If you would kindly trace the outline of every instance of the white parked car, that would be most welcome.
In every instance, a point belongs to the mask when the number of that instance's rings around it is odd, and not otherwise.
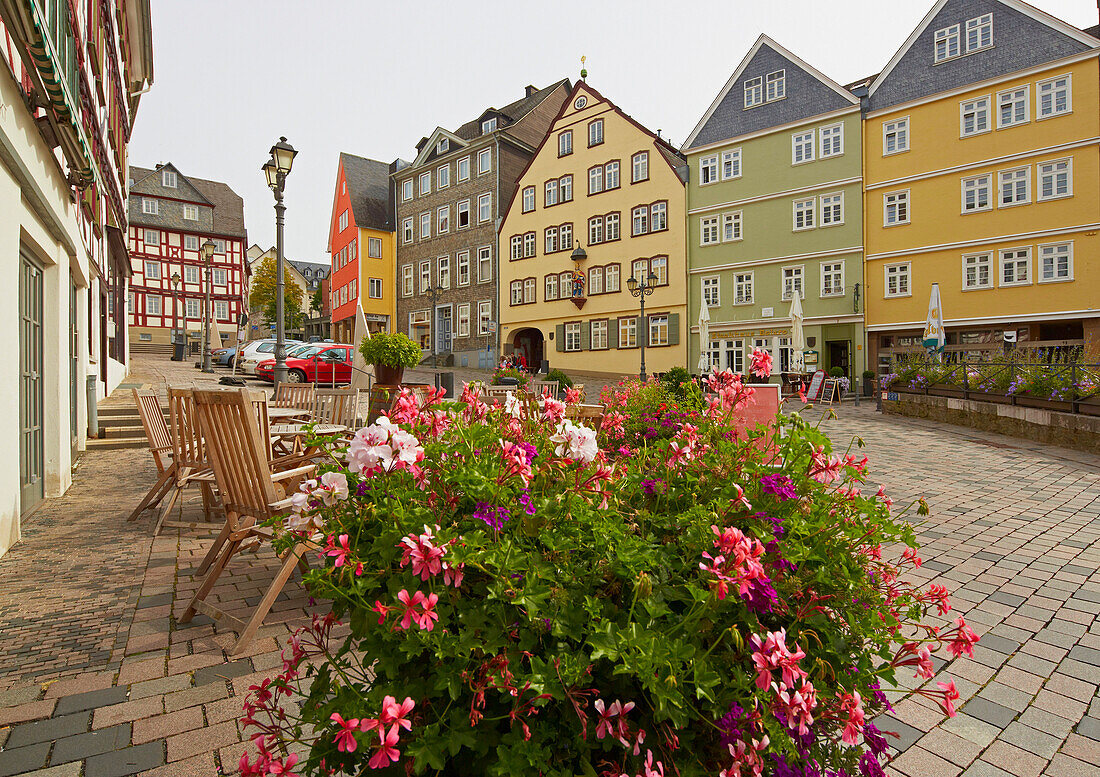
[[[251,341],[245,344],[237,358],[237,367],[239,372],[250,375],[256,375],[256,364],[274,358],[276,339],[262,339]],[[285,340],[287,350],[294,346],[300,345],[301,341],[293,340]]]

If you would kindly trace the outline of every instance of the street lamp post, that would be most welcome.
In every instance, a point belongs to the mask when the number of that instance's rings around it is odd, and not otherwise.
[[[435,377],[436,388],[439,387],[439,378],[437,370],[438,366],[437,360],[438,352],[438,345],[436,340],[437,330],[437,313],[436,308],[437,298],[440,290],[434,285],[429,285],[427,292],[430,297],[431,303],[431,310],[429,318],[429,341],[432,352],[432,366]]]
[[[286,137],[280,137],[279,142],[271,147],[269,160],[262,167],[269,186],[272,190],[275,198],[276,226],[276,330],[275,363],[273,373],[273,381],[276,388],[286,380],[287,373],[285,339],[284,296],[284,261],[283,234],[285,207],[283,200],[285,181],[291,169],[296,150],[288,143]]]
[[[202,255],[206,268],[206,290],[204,312],[202,371],[206,373],[213,373],[209,343],[210,343],[212,275],[212,262],[216,246],[209,237],[202,246]]]
[[[179,337],[179,331],[177,313],[177,299],[178,287],[181,280],[181,277],[178,272],[174,272],[171,277],[173,308],[173,333],[175,337]]]
[[[640,371],[639,376],[642,383],[647,380],[645,360],[645,348],[648,337],[648,330],[645,317],[645,298],[653,293],[659,279],[651,270],[644,280],[640,281],[633,275],[628,279],[627,284],[629,290],[632,295],[640,300],[640,314],[638,335],[640,347]]]

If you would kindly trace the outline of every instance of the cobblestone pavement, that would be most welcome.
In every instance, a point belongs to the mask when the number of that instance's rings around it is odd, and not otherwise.
[[[227,655],[234,636],[200,616],[188,625],[176,621],[199,582],[192,573],[215,532],[177,529],[152,539],[153,512],[128,525],[124,517],[153,480],[153,468],[146,451],[116,450],[85,456],[68,495],[48,502],[26,528],[25,539],[0,560],[0,776],[30,773],[53,777],[98,777],[137,774],[197,777],[233,773],[245,746],[237,718],[248,686],[280,667],[279,644],[315,610],[295,574],[244,656]],[[844,406],[824,426],[840,445],[859,434],[867,444],[873,482],[883,482],[898,503],[924,494],[933,514],[920,529],[924,560],[919,579],[940,582],[954,592],[952,616],[961,613],[982,637],[973,657],[943,663],[942,675],[954,678],[961,694],[959,716],[949,721],[925,701],[896,692],[894,714],[878,722],[900,735],[891,774],[907,777],[1095,776],[1100,768],[1100,629],[1093,620],[1100,607],[1100,461],[1096,457],[939,424],[875,415],[871,408]],[[278,564],[268,549],[233,563],[215,590],[223,606],[242,611],[254,604]],[[147,381],[197,376],[190,368],[156,364],[138,376]],[[183,518],[200,515],[197,493],[182,506]]]

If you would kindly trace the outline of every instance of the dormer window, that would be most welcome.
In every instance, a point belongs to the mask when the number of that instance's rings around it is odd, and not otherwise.
[[[966,21],[966,53],[968,53],[993,46],[993,14],[989,13]]]
[[[767,74],[766,80],[766,101],[768,102],[785,98],[785,70],[780,70]]]
[[[164,170],[162,173],[162,185],[167,188],[177,188],[177,175],[175,171]]]
[[[449,150],[449,139],[443,138],[438,141],[437,147],[437,154],[446,154]]]
[[[488,119],[483,120],[481,124],[481,134],[488,134],[496,130],[498,125],[496,116]]]
[[[934,37],[934,62],[938,63],[959,56],[961,52],[960,45],[960,25],[956,24],[936,31]]]

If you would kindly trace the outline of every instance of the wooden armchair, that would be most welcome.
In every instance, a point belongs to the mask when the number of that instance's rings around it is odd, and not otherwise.
[[[553,397],[557,399],[560,386],[559,380],[531,380],[528,386],[529,391],[536,396],[541,396],[548,393]]]
[[[173,464],[173,475],[171,493],[161,513],[154,531],[154,536],[158,534],[185,488],[189,485],[198,484],[202,492],[204,514],[208,521],[215,502],[213,488],[214,476],[206,455],[203,439],[198,427],[192,390],[168,387],[169,423]]]
[[[207,451],[225,507],[226,523],[211,552],[217,555],[205,578],[181,617],[181,622],[188,623],[197,611],[206,614],[217,622],[230,624],[240,634],[231,651],[234,655],[241,651],[252,638],[307,549],[307,543],[300,543],[282,557],[283,563],[247,623],[205,601],[221,574],[235,555],[254,548],[271,537],[271,530],[258,525],[274,516],[287,513],[290,503],[285,494],[302,479],[316,470],[312,464],[275,473],[268,457],[269,443],[260,425],[251,394],[247,391],[195,390],[193,394],[197,415]]]
[[[315,387],[312,383],[305,384],[285,383],[278,384],[277,392],[271,404],[275,407],[287,407],[307,409],[314,407]]]
[[[172,488],[176,475],[177,464],[172,458],[172,441],[156,391],[141,389],[132,389],[139,417],[142,423],[150,450],[158,471],[158,479],[127,519],[134,522],[145,509],[155,507]]]
[[[354,430],[358,425],[357,421],[360,396],[360,389],[348,388],[336,388],[332,389],[316,389],[314,401],[312,408],[311,420],[317,423],[341,425]]]

